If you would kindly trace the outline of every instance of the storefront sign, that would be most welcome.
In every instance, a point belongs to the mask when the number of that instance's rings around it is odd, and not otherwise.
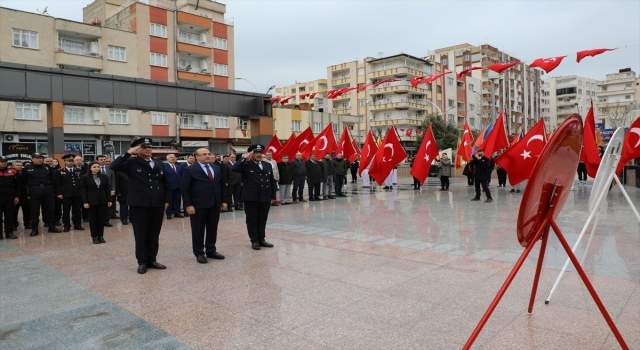
[[[65,145],[65,154],[72,154],[77,156],[81,154],[80,153],[82,149],[82,143],[80,142],[66,142]]]
[[[90,143],[84,142],[83,145],[83,152],[82,150],[83,155],[95,155],[96,151],[96,147],[95,143]]]
[[[2,143],[2,155],[8,157],[9,161],[20,160],[27,160],[31,159],[31,154],[36,152],[36,147],[35,143]]]
[[[209,145],[208,141],[181,141],[182,147],[208,147]]]

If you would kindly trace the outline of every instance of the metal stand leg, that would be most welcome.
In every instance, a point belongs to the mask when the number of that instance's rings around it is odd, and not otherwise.
[[[547,226],[544,231],[542,243],[540,250],[533,284],[528,309],[528,313],[532,313],[534,303],[538,285],[539,279],[541,272],[547,243],[549,234],[549,226]]]
[[[639,222],[640,222],[640,215],[635,207],[635,206],[628,195],[617,175],[614,174],[614,179],[618,184],[621,191],[628,202],[631,208]]]

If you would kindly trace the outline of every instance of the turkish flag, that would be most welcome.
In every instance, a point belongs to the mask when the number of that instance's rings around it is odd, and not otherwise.
[[[417,135],[421,135],[422,134],[422,130],[418,129],[417,128],[416,133]]]
[[[272,106],[275,103],[280,101],[282,97],[280,96],[275,96],[270,99],[271,103]]]
[[[352,145],[354,149],[355,149],[358,156],[362,155],[361,154],[361,151],[355,139],[352,139]]]
[[[457,78],[460,78],[464,75],[471,71],[476,70],[483,69],[484,67],[479,66],[477,67],[472,67],[462,70],[459,74],[458,72]]]
[[[426,78],[426,76],[422,76],[418,77],[415,77],[411,78],[411,86],[415,88],[422,80]]]
[[[354,160],[357,157],[357,151],[353,148],[353,144],[350,137],[347,127],[345,125],[340,141],[337,146],[336,154],[342,154],[344,158],[351,160],[352,156]]]
[[[532,68],[536,67],[540,68],[546,72],[547,73],[548,73],[555,69],[562,61],[566,56],[557,56],[559,57],[545,58],[540,58],[533,61],[529,66]]]
[[[287,155],[291,161],[295,156],[296,151],[297,153],[297,145],[295,140],[296,138],[295,133],[292,133],[289,138],[283,146],[279,148],[279,150],[273,155],[273,159],[277,162],[281,162],[282,155]],[[271,145],[271,142],[268,144]]]
[[[640,118],[637,118],[632,124],[629,130],[625,136],[624,141],[622,147],[622,152],[620,161],[616,170],[616,172],[618,175],[625,165],[630,161],[636,158],[640,158]]]
[[[407,155],[400,141],[394,126],[390,129],[381,144],[381,146],[376,153],[368,174],[372,177],[381,185],[385,180],[394,168],[397,165],[405,159],[406,159]]]
[[[497,63],[487,66],[486,68],[493,71],[497,73],[501,73],[507,69],[514,66],[519,63],[521,63],[516,61],[517,62],[503,63]]]
[[[614,49],[600,48],[602,49],[598,49],[586,50],[577,52],[577,56],[576,60],[578,63],[584,58],[588,56],[594,57],[595,56],[603,53],[608,51],[612,51],[616,49]]]
[[[539,157],[547,143],[546,133],[543,118],[519,141],[495,159],[495,163],[499,165],[507,171],[509,181],[512,186],[517,184],[529,178],[534,167]]]
[[[299,97],[301,99],[306,99],[307,96],[309,96],[309,94],[300,94]]]
[[[421,184],[424,183],[428,176],[431,165],[434,159],[438,156],[439,152],[433,132],[430,123],[419,148],[414,159],[413,165],[409,173],[418,180]]]
[[[319,134],[307,145],[302,153],[305,159],[309,159],[312,154],[316,155],[317,159],[321,159],[327,153],[333,153],[336,149],[336,142],[333,130],[333,124],[331,121],[324,130]]]
[[[280,100],[279,102],[284,105],[286,102],[296,97],[294,96],[296,95],[292,95],[292,96],[287,97]]]
[[[380,85],[381,84],[389,82],[394,82],[398,81],[398,79],[390,78],[386,79],[385,79],[378,82],[374,84],[374,87],[376,87]]]
[[[314,92],[310,94],[309,99],[312,99],[316,96],[317,92]]]
[[[311,129],[311,127],[306,128],[301,134],[297,136],[294,143],[295,147],[294,155],[295,157],[295,153],[300,152],[304,154],[304,151],[313,139],[314,141],[314,135]]]
[[[360,159],[360,163],[358,171],[358,174],[361,175],[362,171],[370,164],[374,156],[378,150],[378,146],[374,138],[371,130],[369,130],[366,137],[361,154]]]
[[[503,113],[501,113],[489,135],[484,141],[482,145],[481,149],[483,149],[487,157],[491,157],[494,152],[509,146],[509,142],[507,136],[504,123]]]
[[[419,83],[421,84],[426,84],[430,83],[447,74],[451,73],[453,72],[449,71],[447,72],[439,73],[430,77],[426,78]]]
[[[410,137],[412,134],[412,129],[407,129],[406,134],[404,134],[408,137]]]
[[[593,103],[592,103],[585,119],[583,134],[583,139],[582,150],[580,156],[580,161],[584,162],[587,169],[587,173],[589,177],[595,178],[601,161],[595,138],[595,118],[593,110]]]
[[[357,91],[360,92],[366,90],[367,87],[372,85],[374,84],[366,84],[358,86],[357,87]]]
[[[465,162],[469,162],[471,159],[472,146],[473,140],[473,136],[469,126],[468,121],[465,121],[464,131],[461,142],[462,148],[462,153],[455,153],[460,155]]]
[[[267,146],[266,145],[265,153],[271,151],[273,156],[279,151],[282,147],[281,143],[277,135],[274,135]]]

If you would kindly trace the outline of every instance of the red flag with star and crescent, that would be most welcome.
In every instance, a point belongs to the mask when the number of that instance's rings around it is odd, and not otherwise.
[[[295,158],[295,153],[300,152],[304,154],[304,151],[311,141],[315,138],[313,133],[311,127],[309,127],[306,129],[300,134],[295,138],[295,143],[294,141],[295,149],[293,155]],[[291,160],[291,155],[290,158]]]
[[[469,162],[471,159],[473,136],[469,126],[468,121],[465,121],[464,130],[461,143],[462,143],[462,153],[460,154],[465,162]]]
[[[355,148],[353,148],[353,144],[351,141],[347,126],[345,126],[340,140],[337,146],[336,154],[342,154],[344,158],[348,159],[350,162],[353,159],[357,158],[357,152]]]
[[[378,150],[372,163],[369,171],[369,175],[374,178],[379,185],[383,185],[382,184],[394,168],[397,165],[404,160],[407,156],[406,152],[400,141],[394,126],[393,125],[387,133]]]
[[[625,136],[624,141],[622,147],[622,152],[620,161],[616,170],[616,172],[618,175],[625,165],[630,161],[636,158],[640,158],[640,118],[638,118],[630,126],[629,130]]]
[[[581,60],[588,56],[593,57],[608,51],[612,51],[616,49],[603,48],[599,49],[585,50],[577,52],[576,59],[576,60],[579,64]]]
[[[533,61],[529,66],[532,68],[536,67],[541,69],[548,73],[550,72],[559,66],[562,61],[566,56],[557,56],[559,57],[545,58],[540,58]]]
[[[547,143],[546,133],[543,119],[540,120],[524,137],[496,158],[495,163],[499,165],[507,171],[509,181],[511,185],[515,185],[529,178],[534,167],[539,157]]]
[[[580,160],[586,165],[587,171],[587,175],[595,179],[601,160],[596,143],[595,131],[595,118],[593,108],[593,103],[592,103],[585,119],[583,133],[583,139],[582,148],[580,156]]]
[[[282,147],[281,143],[277,135],[274,135],[266,147],[265,153],[271,151],[274,157],[277,153]]]
[[[312,154],[316,155],[317,159],[321,159],[327,153],[333,153],[336,149],[336,142],[333,130],[333,124],[334,123],[330,122],[321,133],[316,136],[305,148],[302,152],[304,159],[309,159]]]
[[[286,155],[290,158],[288,159],[293,159],[297,150],[297,145],[295,141],[296,137],[294,132],[293,134],[293,131],[289,138],[283,146],[273,155],[273,159],[277,162],[281,162],[282,155]]]
[[[498,151],[509,146],[508,138],[505,130],[504,119],[503,113],[501,113],[489,135],[487,137],[483,142],[481,147],[484,151],[487,157],[491,157],[495,151]]]
[[[367,168],[371,162],[374,156],[378,150],[378,146],[374,138],[373,134],[371,130],[368,131],[362,150],[360,157],[360,163],[358,171],[358,175],[362,176],[361,175],[362,171]]]
[[[416,154],[413,165],[409,173],[418,180],[421,184],[425,182],[428,176],[431,165],[434,159],[438,156],[439,152],[433,132],[430,124],[429,124],[419,149]]]

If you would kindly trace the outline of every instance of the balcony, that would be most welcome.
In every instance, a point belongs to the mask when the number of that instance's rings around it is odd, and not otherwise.
[[[345,63],[341,64],[335,65],[333,65],[328,68],[332,71],[330,72],[335,72],[348,71],[350,68],[349,64]]]
[[[423,101],[419,100],[409,99],[398,99],[400,100],[384,101],[376,101],[370,109],[373,111],[386,110],[405,110],[409,109],[416,110],[423,110],[427,108],[427,103]]]
[[[407,67],[399,67],[397,68],[390,68],[382,70],[374,71],[369,73],[368,76],[371,79],[381,78],[394,77],[399,78],[397,77],[416,76],[427,76],[432,74]]]
[[[182,82],[199,85],[208,85],[212,83],[212,77],[211,73],[202,70],[196,71],[192,69],[189,71],[179,69],[178,74],[178,79]]]
[[[177,47],[179,52],[185,52],[195,54],[195,57],[211,57],[213,52],[210,45],[208,43],[201,41],[181,38],[178,43]]]
[[[334,114],[351,114],[352,109],[349,105],[349,107],[343,107],[333,108],[331,112]]]
[[[213,131],[211,126],[202,124],[180,124],[180,137],[190,137],[209,138],[213,137]]]
[[[569,101],[563,100],[565,101],[558,101],[556,104],[556,106],[560,107],[561,106],[572,106],[576,105],[578,101],[574,99],[573,99]]]
[[[632,86],[632,88],[616,90],[612,91],[607,91],[597,92],[597,96],[600,97],[604,97],[622,95],[633,95],[635,92],[635,90]]]
[[[393,116],[385,118],[383,117],[378,117],[371,121],[370,124],[372,126],[378,126],[397,125],[418,126],[422,124],[423,117],[415,115],[413,116]],[[400,136],[405,136],[404,134]]]
[[[66,36],[74,37],[78,39],[83,39],[96,40],[102,36],[102,27],[100,26],[93,25],[65,20],[61,19],[55,19],[54,29],[60,34]]]
[[[347,100],[351,99],[352,93],[350,92],[348,93],[346,93],[339,96],[332,100],[334,101]]]
[[[411,92],[422,94],[427,94],[431,92],[427,89],[416,87],[415,88],[411,86],[410,82],[406,81],[401,81],[397,82],[392,82],[383,84],[383,85],[369,91],[369,95],[375,95],[388,93],[401,94],[405,94]]]
[[[193,14],[181,11],[178,11],[178,15],[177,17],[179,24],[185,23],[190,29],[203,30],[201,31],[207,30],[211,27],[211,23],[212,19],[211,18],[200,15]]]
[[[342,77],[337,79],[333,79],[332,82],[332,86],[335,87],[341,85],[346,85],[350,83],[350,76],[345,76],[347,77]]]
[[[103,67],[103,60],[101,55],[97,53],[90,53],[90,52],[81,50],[76,53],[65,52],[64,49],[58,48],[55,54],[55,64],[60,67],[60,66],[67,69],[73,69],[89,71],[102,71]]]

